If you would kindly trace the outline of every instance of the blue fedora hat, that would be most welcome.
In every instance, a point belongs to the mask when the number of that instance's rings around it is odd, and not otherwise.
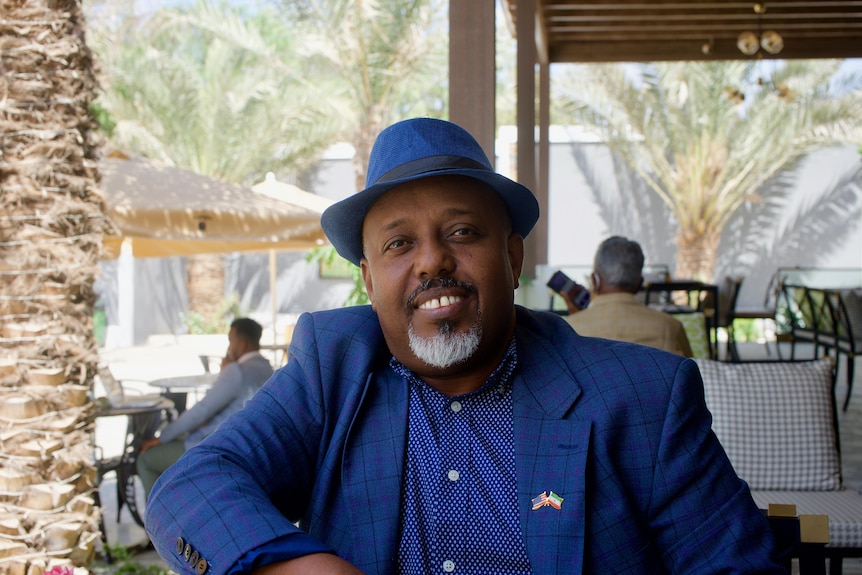
[[[365,189],[332,205],[323,212],[320,222],[323,230],[341,256],[358,266],[363,255],[362,240],[362,226],[368,210],[384,193],[399,185],[426,177],[442,175],[458,175],[470,177],[487,184],[497,192],[507,206],[514,232],[526,237],[539,218],[539,205],[532,192],[524,186],[496,173],[480,145],[466,130],[451,122],[428,118],[415,118],[396,123],[383,130],[378,136],[370,154]]]

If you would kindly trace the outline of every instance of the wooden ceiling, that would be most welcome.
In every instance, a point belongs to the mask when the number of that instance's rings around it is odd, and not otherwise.
[[[581,2],[570,0],[529,0],[526,4],[534,4],[537,15],[537,43],[539,61],[548,63],[750,59],[759,57],[787,59],[814,58],[862,58],[862,0],[774,0],[757,3],[726,0],[588,0]],[[745,56],[737,46],[737,38],[742,32],[750,31],[757,35],[768,30],[776,31],[783,38],[784,48],[775,56],[762,50],[752,56]],[[517,21],[517,7],[523,0],[503,0],[512,23]]]

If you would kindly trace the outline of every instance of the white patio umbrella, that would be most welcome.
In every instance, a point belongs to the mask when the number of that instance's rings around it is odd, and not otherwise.
[[[320,214],[334,202],[330,199],[304,191],[294,185],[276,180],[275,175],[269,171],[263,182],[253,185],[251,189],[258,193],[277,200],[306,208],[318,214],[318,219]],[[277,276],[276,255],[276,250],[272,248],[269,252],[270,290],[272,296],[273,343],[276,343],[277,310],[278,306],[275,294]]]

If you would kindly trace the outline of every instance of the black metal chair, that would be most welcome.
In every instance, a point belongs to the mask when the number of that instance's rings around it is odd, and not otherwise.
[[[174,403],[168,398],[161,394],[128,395],[121,382],[115,378],[107,367],[100,367],[97,373],[107,394],[104,404],[100,405],[95,413],[95,417],[127,417],[127,423],[122,452],[116,456],[105,458],[98,449],[94,457],[97,474],[97,487],[107,473],[115,472],[117,477],[116,491],[117,499],[117,523],[124,505],[127,508],[134,521],[143,527],[143,520],[138,508],[135,479],[137,474],[136,461],[142,442],[153,437],[162,424],[174,418],[176,414]]]
[[[759,320],[764,333],[766,330],[766,322],[769,321],[775,322],[776,318],[777,303],[779,298],[779,293],[782,288],[777,271],[770,279],[765,292],[764,298],[760,306],[739,307],[738,301],[734,303],[733,320]],[[771,355],[770,344],[769,339],[765,339],[765,347],[767,355]],[[780,356],[780,349],[776,342],[776,353]],[[735,342],[734,338],[734,348],[736,349]]]
[[[843,289],[809,289],[812,300],[817,301],[822,301],[823,319],[819,322],[818,343],[828,351],[834,351],[837,366],[843,353],[846,357],[846,382],[847,387],[843,407],[844,412],[848,409],[855,373],[855,360],[862,350],[862,302],[858,297],[855,290]]]
[[[818,356],[819,346],[818,342],[822,341],[822,337],[818,338],[818,334],[823,332],[822,325],[824,310],[823,300],[816,301],[812,298],[811,289],[803,285],[783,284],[782,290],[785,306],[781,308],[781,319],[788,329],[787,337],[790,343],[790,357],[791,361],[796,359],[797,344],[813,344],[813,358]]]
[[[735,311],[736,305],[743,280],[742,276],[727,276],[718,286],[718,314],[715,319],[715,327],[720,328],[725,330],[727,337],[727,351],[726,355],[731,361],[738,362],[740,359],[735,343],[735,339],[733,325],[735,317]],[[711,307],[709,300],[712,294],[709,294],[704,303],[704,307]]]

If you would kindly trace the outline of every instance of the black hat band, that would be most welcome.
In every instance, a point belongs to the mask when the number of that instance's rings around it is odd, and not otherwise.
[[[489,167],[477,161],[462,156],[442,155],[436,155],[413,160],[400,165],[387,172],[375,181],[373,185],[398,180],[426,173],[445,170],[466,169],[476,169],[488,172],[492,171]]]

